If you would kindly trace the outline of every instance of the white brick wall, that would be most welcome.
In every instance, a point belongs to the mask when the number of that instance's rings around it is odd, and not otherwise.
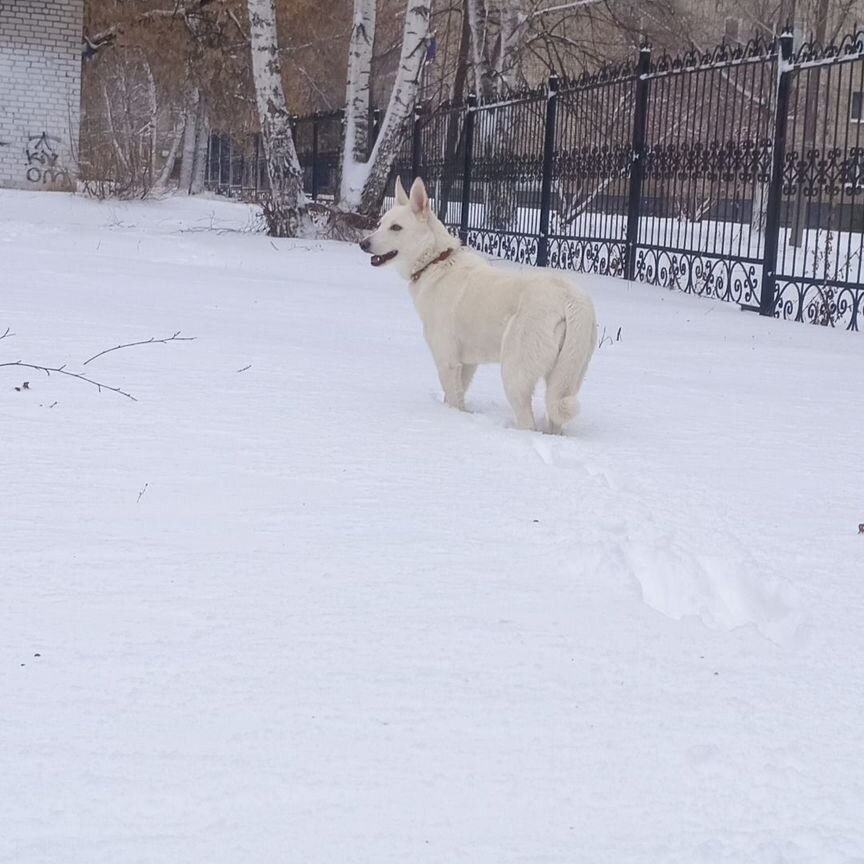
[[[0,0],[0,186],[34,189],[71,188],[74,182],[80,110],[81,54],[84,0]]]

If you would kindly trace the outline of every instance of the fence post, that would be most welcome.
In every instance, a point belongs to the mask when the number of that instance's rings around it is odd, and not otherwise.
[[[473,147],[475,116],[477,107],[477,96],[471,93],[468,97],[464,125],[464,154],[459,237],[462,244],[466,244],[468,235],[472,168],[473,164]]]
[[[780,36],[780,55],[778,59],[778,75],[775,123],[773,139],[771,176],[766,207],[763,269],[759,313],[773,318],[775,302],[777,259],[778,253],[783,176],[786,146],[788,110],[792,70],[790,65],[793,49],[793,35],[787,30]]]
[[[551,195],[556,123],[559,80],[556,75],[549,77],[545,123],[540,206],[540,222],[537,255],[537,266],[546,267],[548,259],[548,242],[551,202]]]
[[[315,110],[312,120],[312,165],[311,188],[311,200],[317,201],[319,189],[319,112]]]
[[[651,51],[647,45],[643,45],[640,49],[635,86],[635,99],[632,141],[632,160],[630,176],[626,238],[626,259],[624,271],[624,279],[631,280],[635,279],[638,237],[644,167],[648,101],[650,84],[647,75],[650,70]]]
[[[422,105],[419,104],[415,106],[412,136],[412,160],[411,164],[412,180],[420,176],[421,156],[421,122],[423,111]]]

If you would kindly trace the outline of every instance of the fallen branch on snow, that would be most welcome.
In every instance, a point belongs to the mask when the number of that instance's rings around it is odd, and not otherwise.
[[[53,373],[74,378],[90,384],[96,387],[100,392],[104,389],[121,395],[133,401],[137,401],[137,399],[129,393],[119,388],[104,384],[82,374],[72,372],[66,369],[65,365],[58,367],[49,367],[37,364],[26,363],[20,360],[0,363],[0,368],[5,367],[13,367],[26,368],[45,372],[48,377]]]
[[[604,343],[608,341],[610,345],[616,342],[621,341],[621,336],[622,328],[620,327],[618,328],[615,340],[613,341],[612,337],[606,335],[606,328],[604,325],[603,331],[599,339],[598,345],[598,349],[602,347]]]
[[[153,344],[165,344],[175,341],[194,341],[196,337],[184,337],[180,336],[181,331],[177,331],[171,336],[166,338],[158,339],[152,336],[150,339],[118,345],[100,352],[85,360],[82,365],[87,365],[92,361],[108,353],[118,350],[142,345]]]

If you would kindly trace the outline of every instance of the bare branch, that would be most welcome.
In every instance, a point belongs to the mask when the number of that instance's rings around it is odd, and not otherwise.
[[[42,365],[26,363],[20,360],[18,361],[0,363],[0,368],[5,367],[10,367],[27,368],[45,372],[50,377],[51,373],[55,373],[77,379],[95,386],[100,392],[104,389],[121,395],[133,401],[137,401],[137,399],[129,393],[119,388],[107,385],[90,378],[82,374],[68,371],[65,366],[57,367],[47,367]]]
[[[149,339],[130,343],[121,344],[102,351],[85,360],[82,365],[87,365],[92,361],[108,353],[121,349],[143,345],[152,344],[165,344],[175,341],[194,341],[197,337],[184,337],[180,336],[181,331],[176,331],[172,336],[160,339],[153,337]]]
[[[569,2],[556,6],[536,9],[527,17],[532,18],[536,18],[547,14],[572,10],[572,9],[581,8],[594,5],[605,2],[605,0],[575,0],[575,2]]]
[[[11,332],[10,328],[8,326],[5,331],[1,334],[0,335],[0,340],[7,338],[13,337],[15,334]]]
[[[235,25],[237,29],[240,33],[244,41],[244,43],[248,43],[250,40],[249,34],[245,32],[237,16],[233,10],[229,9],[228,14],[232,21]]]

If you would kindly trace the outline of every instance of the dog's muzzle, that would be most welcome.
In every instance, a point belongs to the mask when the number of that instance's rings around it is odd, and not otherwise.
[[[397,250],[394,250],[380,255],[372,254],[371,263],[373,267],[378,267],[382,265],[398,255]],[[370,253],[371,247],[370,238],[368,237],[360,241],[359,246],[363,252]]]

